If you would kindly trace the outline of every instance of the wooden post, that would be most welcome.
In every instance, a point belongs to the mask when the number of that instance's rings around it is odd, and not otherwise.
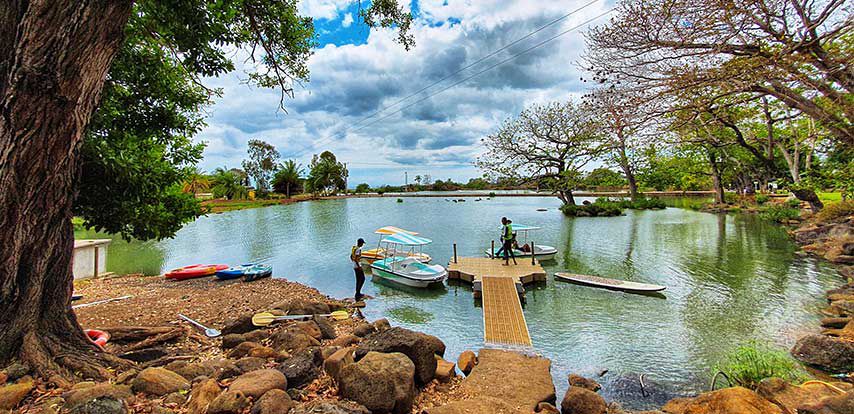
[[[453,249],[454,259],[454,263],[458,263],[457,254],[457,247],[456,243],[453,243]]]
[[[99,249],[97,245],[95,245],[94,248],[94,263],[93,278],[97,278],[98,274],[99,258]]]
[[[535,259],[535,252],[534,243],[532,239],[531,244],[531,249],[532,261],[532,265],[534,265],[536,264]]]

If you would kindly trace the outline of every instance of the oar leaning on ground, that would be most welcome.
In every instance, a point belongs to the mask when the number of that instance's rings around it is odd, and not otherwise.
[[[263,312],[255,314],[252,319],[253,326],[261,327],[268,326],[274,322],[286,320],[291,320],[308,319],[314,316],[319,316],[330,317],[337,320],[344,320],[349,318],[350,316],[344,309],[327,314],[311,315],[291,315],[277,316],[267,312]]]

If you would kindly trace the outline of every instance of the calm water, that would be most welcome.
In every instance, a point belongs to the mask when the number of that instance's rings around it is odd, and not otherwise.
[[[500,233],[499,219],[503,214],[520,223],[544,227],[533,236],[535,242],[559,247],[557,261],[545,264],[549,274],[561,270],[667,285],[666,298],[624,294],[553,281],[528,288],[524,310],[536,351],[553,360],[552,370],[559,397],[566,388],[566,376],[570,371],[594,377],[604,385],[603,396],[638,409],[658,404],[669,397],[707,389],[710,367],[726,352],[744,341],[759,338],[787,348],[799,333],[815,329],[823,291],[840,283],[834,271],[823,263],[796,255],[796,248],[781,228],[747,215],[715,215],[674,208],[661,211],[628,212],[626,216],[609,218],[565,218],[558,210],[558,199],[525,197],[451,203],[440,198],[408,198],[401,204],[393,198],[330,200],[231,212],[203,217],[183,228],[174,239],[157,242],[116,242],[110,247],[108,269],[118,273],[142,272],[151,273],[198,262],[238,263],[260,261],[272,263],[277,276],[311,285],[332,296],[343,297],[353,294],[354,280],[348,259],[349,249],[357,237],[364,237],[370,246],[376,244],[375,229],[388,224],[415,230],[435,241],[424,250],[434,257],[434,263],[446,264],[452,256],[452,242],[457,242],[459,255],[479,255]],[[446,287],[427,291],[400,288],[368,281],[365,291],[376,297],[364,312],[369,319],[388,317],[393,323],[437,335],[448,345],[448,359],[454,360],[461,351],[482,347],[482,313],[468,285],[453,283]],[[637,377],[643,373],[650,396],[642,396]],[[93,237],[81,231],[77,237]]]

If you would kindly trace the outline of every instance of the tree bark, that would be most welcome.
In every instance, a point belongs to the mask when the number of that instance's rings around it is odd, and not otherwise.
[[[792,192],[795,196],[799,200],[807,202],[810,206],[811,210],[815,213],[821,210],[824,206],[813,189],[793,189]]]
[[[722,184],[720,166],[717,159],[716,155],[713,150],[708,150],[708,158],[711,169],[713,181],[713,187],[715,195],[715,204],[723,204],[725,201],[724,189]]]
[[[0,3],[0,310],[0,365],[17,358],[41,376],[71,379],[76,372],[85,377],[104,378],[109,376],[106,366],[122,366],[127,362],[101,352],[83,333],[70,306],[73,280],[71,258],[74,243],[71,210],[79,175],[79,149],[84,130],[98,102],[105,77],[123,39],[123,30],[131,12],[131,1],[91,0],[13,1]]]

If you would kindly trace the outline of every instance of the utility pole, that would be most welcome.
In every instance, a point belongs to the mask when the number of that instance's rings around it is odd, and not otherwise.
[[[407,192],[408,192],[408,172],[405,171],[405,184],[404,191]]]

